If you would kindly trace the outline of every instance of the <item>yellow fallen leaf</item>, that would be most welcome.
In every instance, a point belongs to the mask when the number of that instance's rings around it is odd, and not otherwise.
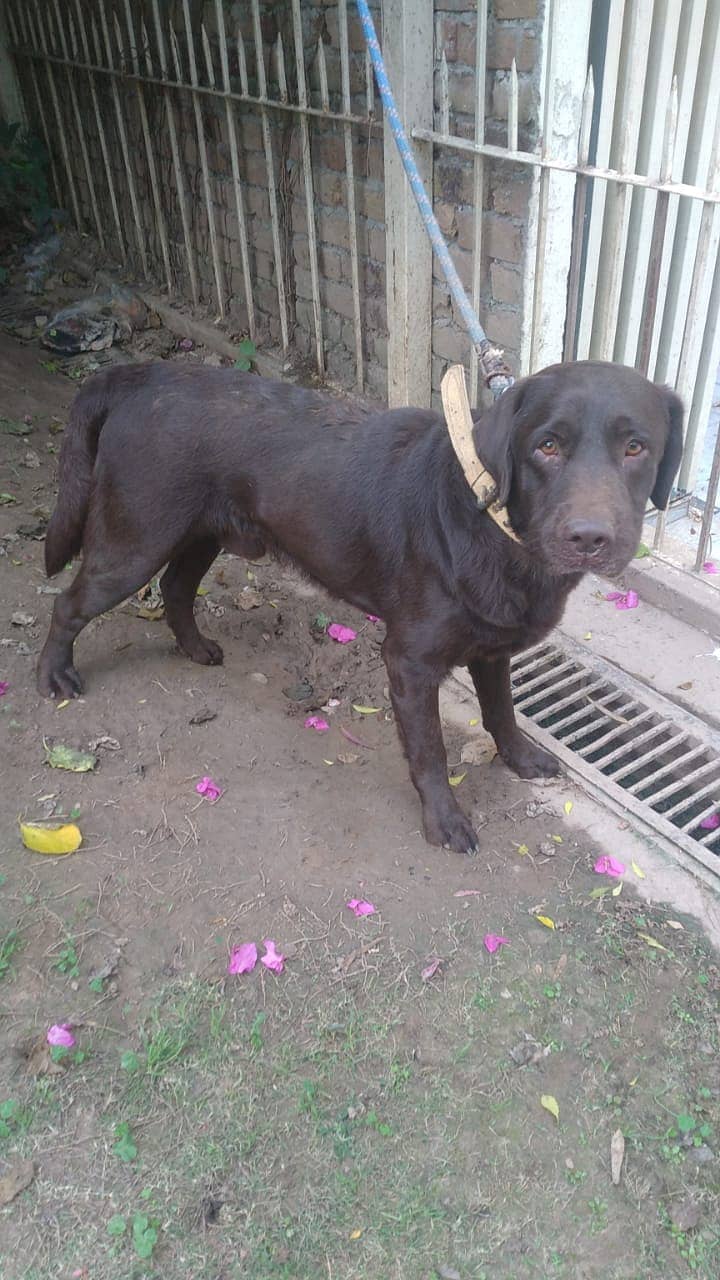
[[[634,860],[631,863],[631,867],[634,873],[637,877],[641,879],[646,878],[645,874]]]
[[[349,1240],[356,1240],[360,1238],[362,1234],[362,1229],[355,1229],[350,1233]]]
[[[555,930],[556,927],[554,921],[550,917],[543,915],[538,915],[534,918],[540,923],[551,930]]]
[[[637,1076],[630,1080],[629,1083],[629,1087],[635,1087],[638,1081],[639,1077]]]
[[[551,1113],[559,1123],[559,1106],[557,1101],[553,1095],[542,1095],[540,1100],[542,1107]]]
[[[623,887],[622,879],[611,891],[612,895],[616,897],[620,895]]]
[[[476,726],[479,722],[479,718],[475,717],[477,718],[471,718],[468,723],[472,727]]]
[[[521,856],[525,856],[529,854],[529,847],[524,843],[517,846],[517,851]]]
[[[360,704],[352,704],[353,710],[363,715],[370,715],[377,714],[383,709],[378,707],[373,707]]]
[[[334,763],[334,761],[329,759],[323,758],[323,763],[324,763],[329,766],[332,766]]]
[[[564,810],[565,814],[569,816],[572,811],[573,807],[573,802],[569,800],[564,803]]]
[[[584,636],[584,640],[588,641],[588,640],[592,639],[592,632],[588,631]]]
[[[638,937],[646,941],[647,945],[653,948],[663,951],[667,951],[667,949],[655,939],[645,933],[639,932]]]
[[[54,827],[42,826],[31,824],[19,823],[20,832],[23,843],[27,848],[42,854],[53,855],[65,855],[75,852],[80,846],[82,842],[82,836],[78,827],[72,823]]]
[[[666,926],[674,930],[683,930],[684,926],[678,921],[672,920],[666,920]]]
[[[69,705],[71,700],[69,699],[65,699],[56,704],[56,710],[60,710],[63,709]]]
[[[466,776],[466,772],[449,776],[448,780],[451,787],[458,787],[462,782]]]
[[[165,611],[162,605],[155,608],[149,608],[141,607],[137,609],[137,616],[145,620],[156,621],[164,617]]]
[[[551,835],[551,840],[558,845],[563,843],[563,839],[560,835]]]
[[[200,597],[205,596],[209,594],[209,589],[206,587],[199,586],[196,591],[196,596]]]

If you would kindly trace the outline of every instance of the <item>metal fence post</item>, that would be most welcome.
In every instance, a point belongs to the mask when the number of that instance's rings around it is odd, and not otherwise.
[[[386,121],[384,133],[384,172],[386,239],[386,276],[388,343],[388,399],[390,407],[411,404],[427,408],[431,401],[432,249],[397,150],[395,141]],[[382,47],[387,70],[404,127],[409,136],[413,128],[433,128],[433,0],[384,0],[383,9]],[[417,165],[429,196],[432,192],[432,145],[424,142],[414,142]]]

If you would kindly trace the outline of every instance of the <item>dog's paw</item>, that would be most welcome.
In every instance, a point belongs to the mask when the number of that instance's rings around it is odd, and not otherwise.
[[[182,646],[188,657],[193,661],[202,665],[222,665],[224,660],[224,654],[221,646],[211,639],[199,633],[197,640],[191,645]]]
[[[68,664],[64,667],[48,668],[39,665],[37,679],[37,689],[42,696],[60,700],[76,698],[83,693],[83,686],[80,676],[72,664]]]
[[[561,772],[561,766],[557,759],[549,753],[523,736],[509,749],[501,752],[501,757],[507,766],[523,779],[548,778],[558,776]]]
[[[424,822],[425,837],[429,844],[436,845],[461,854],[474,855],[479,852],[478,836],[468,818],[458,808],[454,811],[449,811],[441,815],[425,815]]]

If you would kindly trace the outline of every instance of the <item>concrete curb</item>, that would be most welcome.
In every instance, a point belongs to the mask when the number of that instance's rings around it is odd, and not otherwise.
[[[698,577],[667,562],[651,555],[638,560],[632,561],[622,576],[625,586],[636,591],[641,599],[668,613],[682,621],[706,632],[716,639],[720,639],[720,591]]]

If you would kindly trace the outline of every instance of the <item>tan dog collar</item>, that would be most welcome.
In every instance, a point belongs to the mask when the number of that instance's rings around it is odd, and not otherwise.
[[[521,542],[512,528],[507,509],[493,500],[496,490],[494,478],[478,457],[473,440],[473,421],[466,387],[464,367],[456,363],[448,369],[441,382],[441,395],[446,422],[453,447],[467,481],[479,504],[506,535],[516,542]]]

